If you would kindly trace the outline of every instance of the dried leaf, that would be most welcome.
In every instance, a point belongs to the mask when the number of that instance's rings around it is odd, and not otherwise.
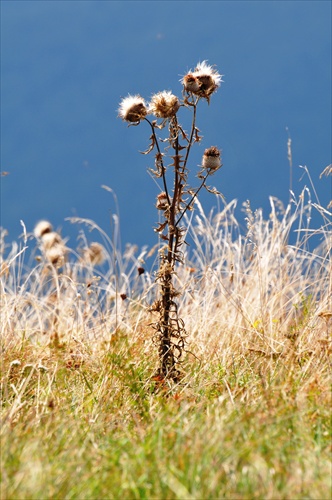
[[[141,154],[145,154],[145,155],[150,153],[154,148],[155,144],[155,138],[154,134],[151,134],[150,139],[150,144],[148,148],[144,151],[140,151]]]
[[[164,222],[157,225],[159,226],[153,230],[158,233],[164,230],[167,224],[167,221]]]
[[[195,128],[195,142],[200,142],[202,139],[204,137],[199,135],[200,130],[196,127]]]
[[[216,195],[221,195],[221,193],[214,187],[210,187],[206,185],[204,185],[205,189],[209,192]]]

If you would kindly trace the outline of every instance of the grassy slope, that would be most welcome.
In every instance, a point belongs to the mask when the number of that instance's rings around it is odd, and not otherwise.
[[[150,323],[154,318],[145,305],[151,301],[151,277],[145,272],[139,289],[133,270],[142,263],[131,256],[121,261],[124,279],[113,286],[114,258],[109,256],[110,274],[94,281],[91,266],[68,264],[61,274],[47,272],[43,263],[25,273],[19,256],[2,269],[2,415],[1,450],[2,472],[1,498],[20,499],[65,498],[132,498],[185,499],[196,498],[329,499],[331,488],[330,379],[331,273],[329,228],[323,229],[321,248],[313,253],[307,250],[306,234],[292,246],[287,244],[288,233],[305,209],[300,203],[295,212],[278,214],[273,202],[270,221],[248,211],[248,235],[240,237],[231,204],[213,219],[206,217],[198,205],[198,215],[190,230],[196,252],[178,274],[178,286],[183,287],[180,305],[188,332],[188,352],[183,364],[184,378],[177,386],[155,380],[153,376],[158,360]],[[105,290],[108,298],[103,312],[99,304]],[[129,299],[117,300],[117,294],[126,290]]]

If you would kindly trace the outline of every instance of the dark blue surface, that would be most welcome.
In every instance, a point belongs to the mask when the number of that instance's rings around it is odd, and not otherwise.
[[[154,205],[158,189],[146,170],[153,165],[153,157],[138,154],[148,145],[149,130],[146,124],[129,128],[117,116],[118,101],[130,93],[139,93],[147,99],[155,92],[166,89],[181,95],[180,78],[199,61],[206,59],[224,75],[224,82],[209,104],[202,103],[198,113],[198,125],[204,137],[202,145],[196,148],[191,163],[195,171],[205,147],[216,145],[222,148],[224,166],[212,181],[229,201],[237,197],[240,205],[249,198],[253,208],[262,207],[268,216],[270,194],[287,202],[289,197],[289,167],[287,159],[287,126],[293,141],[293,189],[298,194],[309,179],[299,180],[304,172],[297,165],[308,165],[322,204],[326,206],[331,195],[330,179],[319,180],[319,174],[331,162],[331,3],[327,1],[114,2],[102,1],[1,1],[1,138],[1,170],[10,174],[1,178],[1,223],[9,232],[9,240],[21,233],[20,218],[24,221],[29,232],[40,218],[47,218],[71,238],[69,244],[74,247],[77,231],[63,219],[71,216],[88,217],[111,234],[110,218],[116,209],[111,195],[100,188],[102,184],[110,186],[119,198],[122,242],[153,245],[158,239],[151,229],[158,217]],[[206,193],[201,199],[207,210],[216,203],[214,198]]]

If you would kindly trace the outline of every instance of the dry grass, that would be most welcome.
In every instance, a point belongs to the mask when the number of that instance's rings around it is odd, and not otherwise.
[[[76,220],[101,234],[106,260],[103,267],[95,268],[84,256],[89,245],[86,235],[81,231],[81,252],[68,250],[68,261],[58,270],[42,256],[37,263],[25,262],[27,236],[21,249],[17,244],[4,250],[1,273],[2,411],[1,451],[2,471],[1,499],[78,498],[200,498],[328,499],[331,491],[330,378],[332,303],[331,225],[328,212],[318,205],[308,204],[305,192],[285,210],[277,200],[271,199],[271,212],[268,220],[246,207],[246,229],[243,234],[235,214],[235,201],[207,217],[198,202],[186,236],[191,245],[184,266],[178,269],[176,286],[183,291],[178,303],[188,334],[181,384],[153,379],[159,356],[152,340],[154,314],[148,310],[156,295],[153,271],[147,271],[147,249],[138,254],[131,246],[122,254],[118,251],[117,234],[111,240],[91,221]],[[321,227],[313,232],[308,224],[311,209],[321,214]],[[314,249],[311,240],[314,235],[319,244]]]

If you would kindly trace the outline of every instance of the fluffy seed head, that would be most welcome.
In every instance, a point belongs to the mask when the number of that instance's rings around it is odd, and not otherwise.
[[[178,98],[172,92],[168,91],[162,91],[152,96],[149,109],[150,113],[154,114],[157,118],[170,118],[176,114],[180,106],[180,102]]]
[[[208,65],[206,61],[198,63],[194,71],[189,73],[183,77],[182,81],[185,90],[201,97],[206,98],[209,102],[209,98],[212,93],[216,91],[222,81],[222,75],[219,74],[217,70],[212,67],[214,66]]]
[[[219,74],[217,70],[213,68],[213,66],[207,64],[207,60],[197,64],[197,67],[195,68],[194,75],[195,76],[199,78],[206,77],[210,77],[216,87],[218,87],[222,81],[222,75]]]
[[[53,226],[52,225],[49,221],[44,220],[40,220],[36,225],[34,229],[34,234],[36,238],[40,238],[46,234],[51,232],[53,230]]]
[[[87,262],[92,264],[93,265],[97,265],[103,263],[105,259],[104,253],[104,249],[102,245],[96,242],[92,242],[89,247],[85,249],[83,255],[83,259]]]
[[[198,79],[191,73],[186,74],[181,81],[184,87],[184,88],[187,92],[191,92],[194,93],[199,91],[200,85]]]
[[[118,111],[118,115],[124,120],[131,123],[139,123],[143,119],[144,119],[148,112],[144,99],[138,95],[128,95],[128,97],[124,98],[120,103]]]
[[[48,250],[48,249],[57,244],[63,243],[62,242],[62,240],[60,236],[57,232],[53,231],[45,233],[42,236],[42,246],[44,251]]]
[[[220,151],[217,147],[213,146],[204,151],[203,157],[202,160],[202,167],[203,169],[216,170],[221,167],[221,153]]]
[[[53,265],[57,267],[62,267],[66,260],[67,248],[62,244],[55,244],[45,252],[45,256],[49,262]]]

